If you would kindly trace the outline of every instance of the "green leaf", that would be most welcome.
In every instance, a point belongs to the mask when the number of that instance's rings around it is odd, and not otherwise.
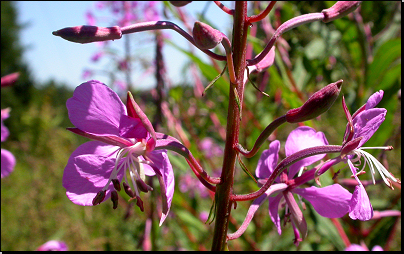
[[[184,50],[177,45],[176,45],[172,42],[170,40],[166,40],[166,42],[178,50],[185,54],[193,61],[197,64],[204,77],[205,77],[209,80],[214,80],[218,74],[215,68],[210,65],[205,63],[199,58],[195,56],[192,52]],[[228,91],[229,83],[226,82],[222,79],[218,79],[215,83],[215,87],[219,89],[224,95],[228,96]]]
[[[239,155],[237,153],[237,157],[240,165],[244,172],[252,179],[253,179],[254,182],[257,183],[257,180],[256,180],[248,169],[242,161]]]
[[[370,65],[368,71],[366,82],[367,87],[375,87],[377,83],[381,81],[386,74],[387,71],[396,60],[397,59],[401,58],[401,37],[396,39],[392,40],[386,42],[380,47],[376,53],[373,61]]]

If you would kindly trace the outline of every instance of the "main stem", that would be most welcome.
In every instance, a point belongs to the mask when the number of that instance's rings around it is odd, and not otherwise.
[[[224,250],[226,245],[226,240],[230,215],[232,206],[230,199],[232,193],[235,167],[237,153],[234,147],[238,144],[240,120],[240,112],[243,101],[243,94],[244,86],[243,82],[244,74],[244,70],[246,66],[246,44],[248,25],[246,21],[247,15],[247,5],[246,1],[236,1],[233,30],[233,60],[236,78],[236,84],[231,83],[229,91],[229,102],[227,122],[226,142],[224,154],[224,158],[221,179],[221,183],[217,185],[215,198],[216,206],[215,217],[216,219],[213,238],[212,251]],[[234,91],[235,86],[241,104],[238,105]]]

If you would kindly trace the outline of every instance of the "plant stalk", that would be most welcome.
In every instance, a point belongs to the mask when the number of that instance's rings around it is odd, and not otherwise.
[[[226,140],[223,165],[221,177],[221,183],[216,186],[216,192],[215,199],[216,205],[215,218],[216,218],[213,238],[212,251],[225,250],[228,227],[232,204],[230,198],[232,194],[237,151],[233,148],[238,144],[241,110],[243,99],[243,94],[244,86],[243,82],[244,74],[244,70],[246,66],[246,44],[248,27],[247,16],[247,5],[246,1],[236,1],[233,29],[233,45],[232,50],[234,67],[236,76],[236,84],[231,83],[229,91],[229,102],[226,135]]]

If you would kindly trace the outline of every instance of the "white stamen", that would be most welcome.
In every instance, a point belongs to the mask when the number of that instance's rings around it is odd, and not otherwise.
[[[140,164],[144,163],[148,164],[150,163],[139,158],[139,156],[144,155],[146,151],[146,144],[143,142],[136,142],[134,139],[134,145],[127,147],[118,149],[115,165],[107,183],[102,190],[104,191],[108,189],[112,180],[113,179],[117,179],[118,174],[123,168],[124,172],[123,173],[126,183],[129,183],[127,177],[126,170],[128,170],[134,189],[136,196],[139,196],[137,185],[135,180],[140,179],[144,180],[144,167]]]
[[[375,185],[374,173],[375,175],[375,170],[374,168],[376,167],[386,185],[390,187],[392,185],[389,181],[386,177],[386,176],[395,182],[399,181],[373,156],[369,153],[365,151],[361,150],[364,148],[358,148],[360,149],[355,149],[355,153],[359,155],[363,155],[364,159],[365,159],[365,163],[367,162],[371,171],[371,174],[373,182]],[[387,147],[381,147],[383,148],[378,148],[380,149],[384,149]],[[371,148],[366,148],[369,149]]]

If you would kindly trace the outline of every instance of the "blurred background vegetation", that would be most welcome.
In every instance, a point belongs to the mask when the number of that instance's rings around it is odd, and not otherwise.
[[[68,118],[65,102],[73,93],[65,84],[57,84],[52,81],[42,84],[34,83],[30,71],[30,63],[22,61],[25,50],[19,42],[19,32],[25,28],[16,22],[18,12],[13,3],[1,1],[1,76],[20,71],[20,76],[14,87],[1,88],[1,108],[11,107],[10,118],[4,121],[11,134],[1,146],[16,155],[17,163],[13,172],[1,181],[1,250],[34,250],[48,240],[59,239],[66,242],[70,250],[144,250],[146,218],[153,218],[151,237],[153,250],[210,250],[214,225],[205,224],[199,214],[209,212],[213,197],[212,193],[196,192],[197,182],[184,159],[169,152],[176,176],[176,188],[169,218],[158,228],[159,191],[158,184],[154,182],[155,192],[144,194],[145,214],[121,197],[119,209],[113,210],[110,200],[95,207],[80,207],[69,201],[62,186],[63,170],[71,153],[81,144],[87,140],[66,130],[71,124]],[[363,105],[371,94],[381,89],[385,91],[383,99],[378,106],[388,109],[386,119],[376,134],[367,142],[366,146],[392,145],[395,150],[387,152],[371,151],[396,177],[401,178],[401,2],[363,2],[359,11],[329,23],[316,22],[300,26],[284,34],[283,39],[277,42],[275,64],[263,73],[250,75],[259,89],[269,94],[269,98],[264,96],[249,83],[246,87],[239,142],[245,147],[251,148],[259,134],[271,121],[284,114],[288,109],[300,106],[311,94],[326,85],[340,79],[344,80],[342,91],[351,113]],[[178,138],[188,147],[209,173],[218,174],[222,160],[220,151],[212,155],[201,147],[208,137],[219,147],[224,148],[229,78],[223,75],[203,97],[197,83],[205,86],[220,73],[224,63],[213,61],[205,62],[193,55],[192,50],[178,47],[179,52],[189,55],[189,63],[183,64],[188,83],[166,85],[162,94],[164,102],[157,103],[158,88],[147,91],[131,91],[151,120],[155,114],[162,114],[157,129]],[[229,250],[343,250],[345,246],[335,226],[341,225],[352,244],[363,242],[371,249],[375,244],[391,250],[401,250],[401,217],[389,217],[364,222],[352,220],[347,216],[335,221],[321,217],[308,205],[304,212],[309,228],[308,238],[297,248],[293,244],[293,231],[288,223],[280,237],[268,215],[266,203],[259,210],[243,236],[229,243]],[[324,132],[330,144],[341,144],[346,122],[342,108],[341,95],[331,109],[320,117],[304,124]],[[298,15],[321,11],[335,2],[278,2],[267,18],[274,27]],[[401,210],[401,185],[391,190],[382,183],[366,187],[374,210]],[[268,25],[258,21],[250,29],[250,57],[259,53],[271,36]],[[238,167],[236,174],[235,193],[246,193],[257,189],[256,184]],[[232,212],[230,231],[234,232],[242,223],[250,202],[239,202],[236,210]],[[269,139],[280,139],[282,148],[288,135],[298,124],[282,125]],[[182,27],[189,26],[181,18],[180,10],[165,3],[166,14]],[[346,165],[339,165],[321,178],[323,186],[333,183],[332,175]],[[256,14],[266,6],[267,2],[248,3],[251,8],[249,15]],[[259,156],[243,160],[250,172],[254,173]],[[350,177],[346,167],[334,181]],[[212,4],[196,18],[207,23],[203,12],[216,7]],[[190,72],[195,64],[199,72]],[[371,179],[368,173],[360,179]],[[222,31],[230,38],[231,31]],[[269,142],[260,149],[267,149]],[[285,154],[281,147],[281,158]]]

